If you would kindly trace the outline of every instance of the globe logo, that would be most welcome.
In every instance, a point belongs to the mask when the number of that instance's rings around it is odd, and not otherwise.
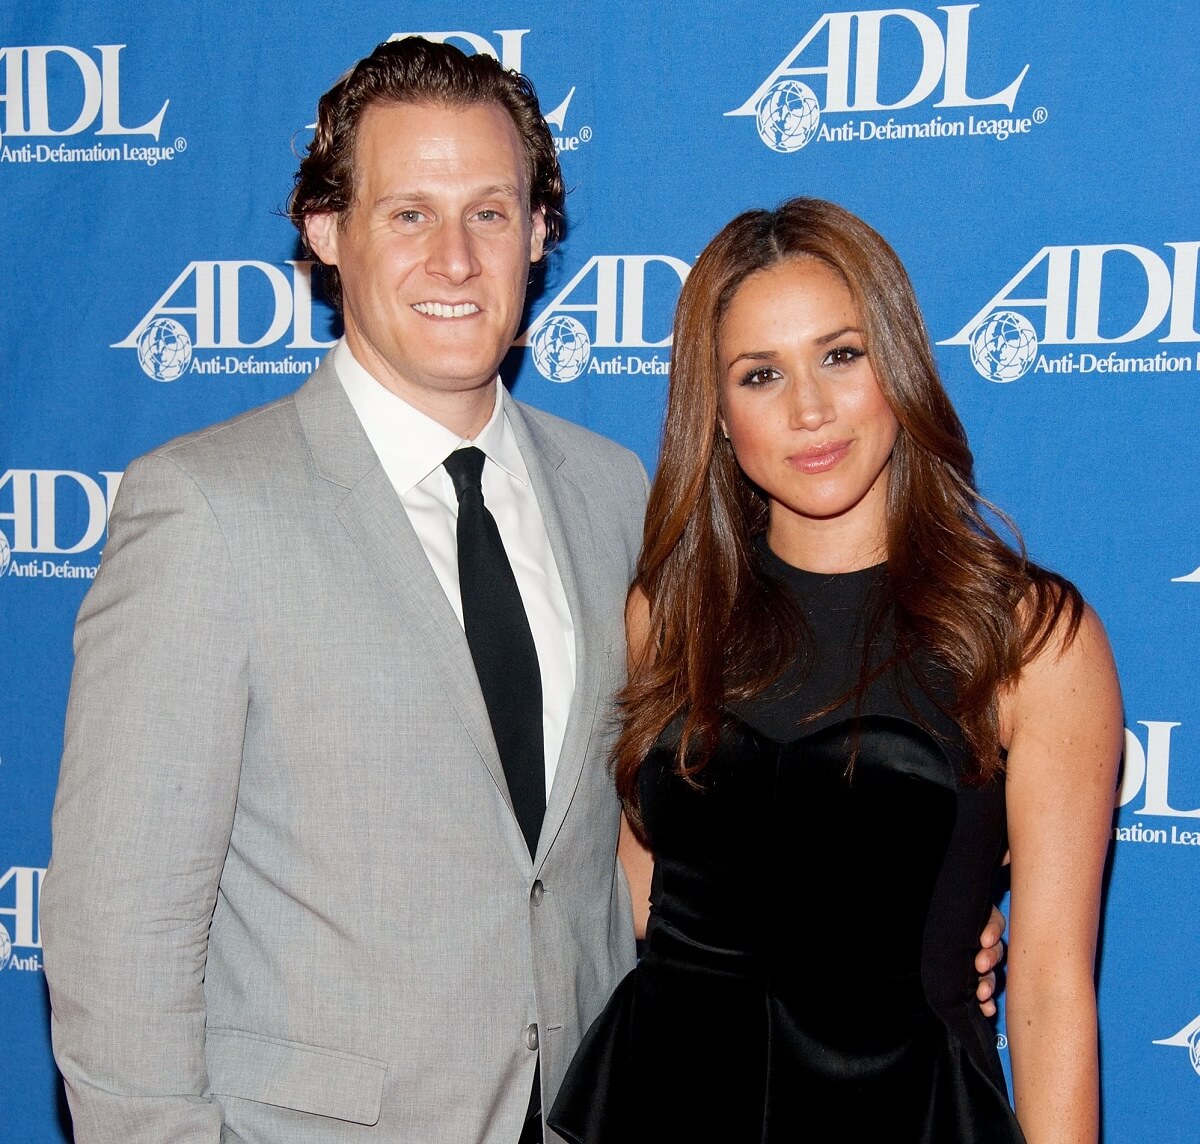
[[[7,572],[11,561],[11,548],[8,539],[4,533],[0,531],[0,577],[4,576]]]
[[[586,370],[590,359],[591,343],[587,331],[579,321],[567,315],[559,315],[550,319],[537,329],[531,340],[532,353],[535,366],[544,378],[553,382],[566,383],[575,380]]]
[[[10,936],[5,926],[0,923],[0,970],[6,968],[12,954],[12,945]]]
[[[176,380],[186,372],[192,360],[192,342],[187,330],[174,319],[161,317],[151,321],[137,338],[137,355],[140,366],[149,377],[159,382],[170,382]]]
[[[1004,310],[993,313],[980,322],[970,337],[970,355],[975,368],[980,375],[993,382],[1004,383],[1015,381],[1027,373],[1037,357],[1039,345],[1036,333],[1030,322],[1022,315],[1013,311]]]
[[[780,79],[765,93],[756,108],[756,123],[758,132],[763,142],[774,151],[782,153],[795,152],[808,144],[816,133],[820,119],[820,107],[815,93],[805,84],[793,79]]]
[[[1200,1016],[1197,1016],[1187,1025],[1172,1036],[1154,1041],[1153,1044],[1175,1047],[1183,1047],[1187,1049],[1190,1063],[1195,1072],[1200,1076]]]

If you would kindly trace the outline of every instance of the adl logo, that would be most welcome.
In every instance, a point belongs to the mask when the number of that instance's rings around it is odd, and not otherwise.
[[[800,150],[816,138],[833,142],[991,134],[998,139],[1029,132],[1033,123],[1045,122],[1045,109],[1039,108],[1031,119],[948,121],[937,115],[927,123],[898,124],[893,120],[852,120],[835,127],[821,127],[821,114],[875,113],[902,110],[929,100],[941,88],[935,108],[971,108],[997,104],[1011,110],[1030,66],[1026,64],[1004,88],[981,98],[968,94],[968,59],[971,14],[980,4],[939,5],[938,11],[945,14],[944,30],[937,20],[920,11],[900,8],[823,14],[744,102],[726,116],[754,116],[761,142],[776,152],[789,153]],[[908,41],[914,31],[919,38],[918,70],[881,67],[885,61],[900,59],[894,35],[885,46],[885,25]],[[880,94],[882,77],[892,89],[898,69],[908,86],[889,103]],[[796,76],[823,83],[824,101],[808,83]]]
[[[11,538],[0,528],[0,577],[94,579],[96,563],[77,563],[67,559],[58,559],[94,550],[104,538],[111,508],[124,473],[103,471],[95,475],[65,470],[9,469],[0,475],[0,524],[11,524]]]
[[[317,366],[318,358],[289,355],[273,361],[231,353],[198,357],[196,350],[249,351],[277,343],[289,335],[287,349],[324,349],[335,344],[313,336],[312,260],[287,261],[290,275],[275,264],[253,260],[190,261],[123,339],[109,347],[134,349],[143,372],[154,381],[172,382],[188,374],[308,374]],[[190,330],[180,319],[189,319]]]
[[[481,33],[466,31],[421,31],[397,32],[388,37],[389,41],[418,36],[435,43],[453,42],[453,46],[472,53],[489,55],[496,59],[507,69],[523,73],[522,60],[522,42],[531,29],[506,29],[492,32],[499,40],[498,48]],[[573,134],[566,133],[565,123],[569,107],[576,90],[574,84],[558,105],[551,111],[542,113],[547,123],[559,131],[554,137],[556,150],[560,152],[574,151],[592,139],[592,128],[586,124]]]
[[[1050,345],[1102,347],[1140,341],[1160,332],[1159,344],[1200,343],[1196,322],[1196,301],[1200,242],[1165,242],[1170,256],[1136,245],[1122,243],[1041,247],[956,333],[937,344],[967,346],[976,371],[987,380],[1003,383],[1015,381],[1030,372],[1073,374],[1108,373],[1171,373],[1194,370],[1197,360],[1190,354],[1159,353],[1120,357],[1116,352],[1066,352],[1053,359],[1039,350]]]
[[[621,353],[602,360],[593,357],[593,349],[644,350],[670,346],[671,316],[678,291],[691,269],[687,263],[670,255],[596,255],[591,257],[542,309],[515,344],[531,348],[534,365],[545,379],[560,383],[574,381],[585,373],[635,375],[666,375],[670,363],[667,356]],[[653,341],[647,333],[647,298],[653,299],[655,330],[666,334]],[[589,321],[591,331],[580,318]]]
[[[0,163],[40,163],[134,161],[153,166],[187,149],[187,139],[178,137],[168,146],[96,145],[70,148],[61,142],[56,147],[43,143],[14,145],[14,139],[65,139],[92,130],[96,137],[151,136],[157,144],[170,99],[165,100],[154,115],[137,125],[127,125],[123,118],[120,77],[122,44],[95,45],[98,58],[70,45],[0,46],[0,104],[4,105],[0,132]]]
[[[13,866],[0,879],[0,920],[0,935],[0,971],[6,968],[36,972],[42,968],[39,952],[41,948],[40,919],[40,893],[46,870],[42,868]],[[36,951],[24,956],[17,953],[17,948]]]
[[[1187,1048],[1190,1062],[1195,1072],[1200,1076],[1200,1016],[1198,1016],[1172,1036],[1167,1038],[1153,1041],[1156,1045]]]

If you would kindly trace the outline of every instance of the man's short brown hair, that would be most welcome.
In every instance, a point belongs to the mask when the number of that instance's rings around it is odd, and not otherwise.
[[[364,112],[374,104],[423,103],[438,106],[500,105],[511,117],[525,152],[531,211],[544,211],[547,251],[565,233],[564,188],[553,137],[543,117],[530,80],[483,53],[467,55],[451,45],[430,42],[417,36],[383,43],[344,74],[319,100],[316,131],[298,170],[287,211],[299,231],[307,253],[313,254],[304,229],[307,216],[330,211],[344,216],[355,200],[355,153],[358,128]],[[329,301],[340,310],[342,291],[337,267],[324,266],[324,288]]]

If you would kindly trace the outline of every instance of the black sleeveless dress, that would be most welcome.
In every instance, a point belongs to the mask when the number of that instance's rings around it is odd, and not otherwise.
[[[718,750],[695,787],[673,774],[672,735],[666,733],[639,774],[643,814],[656,860],[645,954],[585,1036],[547,1120],[557,1132],[578,1144],[865,1142],[1007,1144],[1024,1141],[1008,1101],[991,1026],[976,1004],[973,959],[990,910],[990,881],[1005,846],[1004,785],[970,786],[960,781],[965,757],[961,733],[924,689],[945,695],[947,681],[926,664],[918,680],[908,669],[891,670],[871,684],[857,708],[853,701],[812,722],[802,718],[847,694],[859,679],[864,641],[886,579],[883,567],[830,577],[788,567],[763,546],[766,569],[794,592],[812,635],[791,673],[765,696],[733,709]],[[881,664],[892,651],[888,635],[873,639],[872,662]]]

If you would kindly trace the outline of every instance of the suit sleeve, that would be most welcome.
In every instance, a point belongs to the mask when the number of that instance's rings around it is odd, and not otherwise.
[[[192,479],[170,460],[157,455],[132,464],[118,494],[102,566],[79,614],[62,764],[54,811],[52,859],[43,890],[41,921],[55,1055],[65,1080],[78,1144],[219,1141],[221,1112],[206,1094],[204,981],[208,933],[233,822],[248,701],[246,625],[228,546],[210,503]]]

